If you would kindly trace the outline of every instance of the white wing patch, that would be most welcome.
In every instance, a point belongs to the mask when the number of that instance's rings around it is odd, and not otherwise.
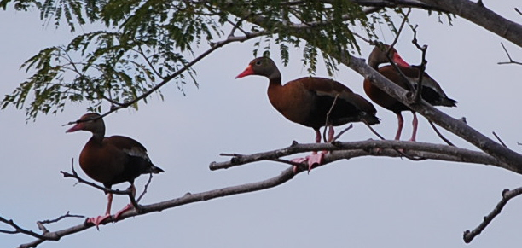
[[[139,157],[146,160],[150,161],[150,160],[146,151],[137,147],[134,147],[130,149],[122,149],[123,152],[131,156]]]
[[[425,75],[423,78],[422,84],[424,87],[428,87],[440,94],[443,94],[443,91],[439,84],[433,79],[425,74]],[[418,84],[418,78],[408,78],[408,80],[413,89],[417,89],[416,88]]]

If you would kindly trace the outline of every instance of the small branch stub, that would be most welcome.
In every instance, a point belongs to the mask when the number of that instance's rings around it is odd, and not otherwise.
[[[510,200],[517,196],[522,195],[522,187],[515,189],[511,190],[505,189],[502,192],[502,198],[493,210],[486,216],[484,218],[482,223],[478,225],[478,227],[473,230],[466,230],[463,235],[464,242],[469,243],[477,236],[481,234],[481,233],[491,222],[495,218],[500,214],[504,207],[508,202]]]

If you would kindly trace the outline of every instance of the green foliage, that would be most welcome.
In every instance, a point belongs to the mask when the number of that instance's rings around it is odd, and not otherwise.
[[[360,52],[353,30],[358,29],[371,39],[376,38],[374,31],[377,25],[384,23],[395,29],[392,18],[383,11],[376,13],[366,13],[362,6],[351,1],[337,0],[325,2],[308,0],[295,2],[275,0],[241,1],[219,0],[198,1],[132,0],[44,0],[38,3],[32,0],[0,0],[0,6],[4,8],[11,1],[22,10],[34,5],[40,9],[41,18],[58,26],[65,22],[72,32],[88,22],[101,25],[102,29],[98,31],[79,35],[68,44],[44,49],[21,65],[33,75],[2,100],[1,107],[25,108],[29,119],[35,119],[39,113],[61,112],[68,102],[88,102],[93,109],[100,110],[105,101],[112,105],[137,107],[136,101],[145,100],[153,92],[159,93],[158,87],[173,80],[181,91],[188,80],[197,85],[194,71],[187,65],[197,56],[201,48],[210,49],[217,38],[222,37],[225,31],[230,32],[230,36],[247,35],[258,32],[267,32],[255,43],[254,56],[260,51],[265,54],[276,44],[282,61],[286,66],[290,56],[290,48],[303,47],[303,63],[311,74],[315,73],[320,56],[332,75],[337,65],[336,61],[328,55],[344,50]]]

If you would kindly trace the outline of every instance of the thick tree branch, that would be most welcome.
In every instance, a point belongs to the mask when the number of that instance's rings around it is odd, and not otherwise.
[[[350,1],[359,4],[363,6],[373,7],[386,8],[415,8],[428,10],[443,11],[443,9],[433,5],[423,3],[419,1],[415,0],[395,0],[391,1],[387,0],[348,0]]]
[[[258,161],[269,160],[277,160],[284,156],[306,152],[323,150],[334,151],[332,154],[325,154],[323,164],[327,164],[339,160],[371,155],[375,156],[402,157],[402,153],[395,151],[398,149],[404,149],[408,156],[420,159],[428,159],[489,165],[501,167],[510,170],[509,166],[493,157],[482,152],[474,151],[467,149],[444,145],[421,142],[413,142],[382,140],[368,140],[370,141],[350,142],[318,143],[301,144],[295,143],[288,147],[260,153],[245,155],[235,154],[231,159],[221,162],[212,162],[209,167],[211,170],[226,169],[231,167],[243,165]],[[380,149],[376,152],[376,148]]]
[[[428,5],[462,17],[506,39],[522,48],[522,25],[506,19],[504,17],[497,14],[493,11],[479,4],[466,0],[418,0],[421,2]]]

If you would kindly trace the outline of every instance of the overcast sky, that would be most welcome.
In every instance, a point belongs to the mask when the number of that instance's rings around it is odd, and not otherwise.
[[[46,242],[39,247],[124,247],[129,248],[148,247],[152,244],[169,247],[223,247],[232,248],[301,247],[519,247],[522,242],[522,201],[514,199],[486,231],[467,246],[462,240],[462,231],[475,228],[499,200],[502,189],[522,186],[520,176],[500,168],[456,163],[368,157],[332,163],[309,174],[303,173],[284,185],[268,190],[192,204],[103,226],[65,237],[59,242]],[[167,171],[155,177],[143,204],[149,204],[207,190],[261,180],[278,175],[287,166],[274,162],[262,162],[212,173],[207,166],[212,162],[225,160],[219,153],[255,153],[288,146],[292,141],[313,142],[314,130],[289,122],[271,107],[266,94],[267,80],[260,77],[235,78],[252,58],[252,41],[225,47],[197,65],[199,89],[190,84],[185,86],[185,97],[172,84],[164,87],[165,102],[153,97],[148,105],[140,104],[140,110],[122,110],[105,118],[108,135],[127,135],[146,145],[153,163]],[[11,108],[0,111],[0,176],[0,216],[14,219],[21,227],[37,230],[35,221],[57,217],[68,211],[92,217],[105,212],[106,197],[102,192],[62,177],[60,171],[71,170],[71,158],[76,158],[91,134],[84,132],[66,134],[63,124],[76,119],[85,112],[86,105],[68,105],[63,113],[41,116],[34,122],[26,123],[24,111]],[[419,25],[418,42],[428,45],[428,73],[440,83],[448,95],[458,101],[458,108],[444,110],[453,117],[466,117],[469,125],[489,136],[495,130],[514,151],[520,151],[522,117],[519,113],[522,66],[495,64],[507,59],[500,43],[504,43],[514,59],[522,60],[522,49],[461,18],[456,18],[451,26],[439,23],[436,16],[428,16],[425,11],[414,10],[411,19]],[[8,94],[29,75],[18,67],[42,48],[67,43],[79,33],[71,34],[67,27],[56,29],[41,24],[38,11],[16,12],[0,11],[0,41],[0,95]],[[521,7],[519,0],[486,1],[486,6],[520,24],[522,18],[512,8]],[[292,53],[289,67],[284,68],[276,55],[284,81],[308,75],[300,60],[300,51]],[[362,77],[342,65],[334,78],[363,96]],[[407,29],[397,46],[402,57],[412,64],[419,64],[421,54],[411,45],[412,33]],[[396,130],[396,116],[378,107],[381,125],[375,127],[384,137],[393,138]],[[342,141],[357,141],[375,138],[363,125],[355,124],[353,129],[342,137]],[[419,126],[418,141],[442,143],[422,117]],[[12,247],[34,240],[27,235],[0,235],[1,247]],[[69,219],[47,227],[52,231],[81,223],[83,219]],[[405,113],[404,140],[411,135],[411,114]],[[128,197],[115,196],[114,212],[127,204]],[[446,134],[458,147],[472,147],[455,136]],[[391,43],[392,37],[383,25],[384,40]],[[363,46],[361,57],[367,57],[372,47]],[[317,76],[326,76],[326,70],[320,66]],[[146,177],[137,182],[140,191]]]

